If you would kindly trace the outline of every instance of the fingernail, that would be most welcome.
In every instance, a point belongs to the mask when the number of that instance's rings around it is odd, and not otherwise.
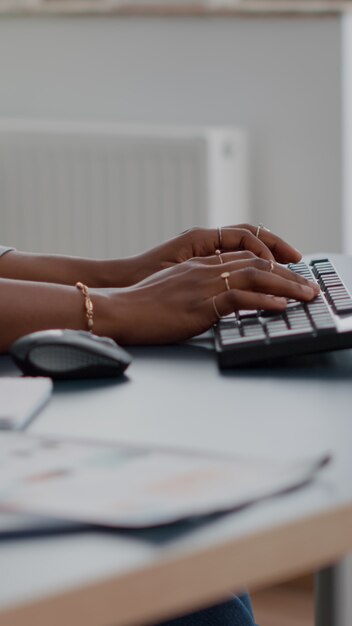
[[[314,291],[313,285],[312,287],[308,286],[302,286],[303,292],[308,296],[313,297],[315,289]]]
[[[308,279],[305,286],[313,290],[316,294],[320,293],[320,286],[316,283]]]

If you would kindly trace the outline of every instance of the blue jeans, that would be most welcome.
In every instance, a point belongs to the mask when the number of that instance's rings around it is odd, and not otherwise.
[[[235,597],[225,603],[208,608],[161,624],[158,626],[255,626],[254,616],[249,596],[246,594],[238,597]]]

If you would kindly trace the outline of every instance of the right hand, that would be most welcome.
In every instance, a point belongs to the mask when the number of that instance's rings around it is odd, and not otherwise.
[[[284,240],[264,227],[260,228],[260,236],[256,235],[259,228],[247,223],[237,225],[225,226],[221,228],[204,228],[194,227],[152,249],[147,251],[128,260],[129,270],[129,285],[139,282],[145,278],[159,271],[187,261],[195,257],[205,259],[214,254],[215,249],[220,249],[224,253],[230,253],[248,250],[258,257],[283,263],[298,262],[301,258],[301,253]],[[109,284],[114,285],[113,276],[111,276]]]
[[[287,298],[310,302],[319,292],[319,287],[283,266],[271,260],[261,259],[249,252],[243,252],[223,254],[224,263],[220,265],[218,257],[195,258],[156,273],[131,287],[111,293],[114,314],[110,333],[119,343],[127,345],[138,344],[160,344],[178,342],[199,334],[210,328],[218,319],[213,303],[214,296],[217,310],[222,317],[240,309],[267,309],[282,312],[287,304]],[[229,272],[229,291],[225,281],[220,275],[225,272]]]

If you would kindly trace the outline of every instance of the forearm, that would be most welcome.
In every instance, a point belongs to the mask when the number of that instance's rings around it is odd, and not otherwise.
[[[84,283],[91,287],[123,287],[134,283],[135,258],[116,260],[97,260],[58,255],[31,254],[14,250],[9,252],[0,258],[0,276],[4,278],[20,280],[62,284],[74,286],[79,281]]]
[[[85,315],[84,300],[81,292],[75,287],[27,281],[0,279],[0,352],[6,352],[13,341],[25,334],[44,329],[61,328],[87,330],[87,320]],[[95,334],[113,336],[115,324],[112,303],[109,294],[99,290],[91,289],[90,293],[94,308],[94,323],[93,330]]]

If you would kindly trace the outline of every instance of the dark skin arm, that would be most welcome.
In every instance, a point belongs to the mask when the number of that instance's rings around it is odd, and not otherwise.
[[[83,296],[76,288],[54,284],[6,279],[0,279],[0,295],[2,303],[0,310],[0,352],[6,352],[13,341],[21,336],[34,331],[56,328],[85,329],[86,325]],[[99,293],[92,291],[92,299],[94,299],[95,313],[95,333],[105,335],[109,327],[109,313],[111,309],[109,296],[103,292]]]
[[[144,253],[126,259],[96,260],[57,255],[30,254],[25,252],[13,251],[6,253],[0,260],[1,277],[5,278],[72,285],[80,281],[91,287],[125,287],[134,284],[163,269],[175,266],[194,257],[206,258],[214,254],[215,249],[220,248],[218,229],[208,229],[194,228]],[[243,224],[236,226],[223,227],[222,232],[222,249],[226,254],[247,250],[259,257],[267,260],[274,259],[281,263],[297,262],[302,256],[298,251],[276,235],[264,229],[260,230],[260,239],[255,236],[257,228],[249,224]],[[235,257],[227,256],[228,260]]]
[[[213,297],[220,315],[225,315],[240,309],[269,309],[281,311],[286,307],[286,297],[308,302],[318,294],[318,288],[281,265],[256,256],[250,252],[223,254],[225,262],[220,266],[218,256],[200,257],[182,262],[156,273],[133,286],[119,289],[91,289],[90,292],[94,307],[94,333],[109,336],[122,344],[161,344],[185,340],[210,328],[218,319],[213,303]],[[82,293],[72,286],[0,278],[0,352],[6,352],[13,341],[22,335],[38,330],[56,328],[86,329],[86,322]],[[220,275],[224,271],[229,272],[229,291]],[[8,253],[0,262],[13,253]]]

